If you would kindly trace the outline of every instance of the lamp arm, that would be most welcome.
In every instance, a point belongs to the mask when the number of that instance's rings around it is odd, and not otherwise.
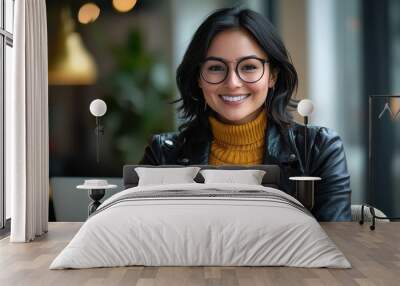
[[[100,147],[100,117],[98,117],[96,116],[96,147],[96,160],[98,164],[100,161],[99,151]]]
[[[308,122],[308,116],[305,116],[304,119],[304,170],[305,174],[303,175],[309,175],[308,168],[307,156],[308,146],[308,126],[307,128]]]

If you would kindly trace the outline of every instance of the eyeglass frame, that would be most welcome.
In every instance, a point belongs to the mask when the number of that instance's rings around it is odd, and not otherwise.
[[[228,76],[230,71],[230,67],[227,63],[236,63],[235,69],[234,70],[239,79],[246,83],[255,83],[259,81],[264,76],[265,70],[265,64],[270,62],[269,60],[260,58],[255,56],[247,56],[242,58],[237,61],[225,61],[224,59],[217,57],[208,57],[200,63],[200,75],[203,80],[210,84],[219,84],[225,81]],[[249,60],[247,59],[255,59],[260,61],[263,65],[263,70],[262,74],[258,80],[254,81],[247,81],[243,79],[242,78],[239,73],[238,68],[240,63],[245,60]],[[203,75],[202,71],[202,67],[204,63],[209,60],[212,60],[222,62],[227,68],[226,74],[224,78],[220,81],[215,83],[207,81]]]

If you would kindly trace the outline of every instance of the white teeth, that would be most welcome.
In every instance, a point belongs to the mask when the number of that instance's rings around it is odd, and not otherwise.
[[[222,96],[224,95],[221,96],[224,101],[234,102],[242,100],[248,97],[249,95],[233,96]]]

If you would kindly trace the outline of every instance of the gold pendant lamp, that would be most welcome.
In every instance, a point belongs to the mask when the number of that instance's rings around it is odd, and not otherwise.
[[[52,49],[51,57],[49,56],[49,85],[91,85],[96,82],[97,74],[97,67],[94,58],[86,48],[79,33],[74,30],[74,22],[71,16],[70,10],[67,8],[62,8],[60,15],[60,25],[59,32],[55,40],[49,48]]]

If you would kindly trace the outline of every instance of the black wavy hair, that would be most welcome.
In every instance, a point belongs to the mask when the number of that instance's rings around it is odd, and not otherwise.
[[[297,105],[297,101],[291,98],[293,93],[297,91],[298,79],[297,73],[292,63],[287,51],[274,26],[263,15],[251,10],[237,6],[232,8],[225,8],[217,10],[207,17],[194,34],[181,62],[177,69],[176,76],[176,81],[181,97],[173,103],[182,102],[178,109],[180,113],[180,117],[185,122],[178,128],[181,132],[191,127],[200,127],[208,126],[208,117],[211,111],[209,107],[205,110],[205,100],[201,89],[198,85],[198,81],[200,74],[200,64],[205,58],[209,47],[214,37],[219,33],[225,30],[239,28],[244,29],[252,35],[259,45],[268,56],[271,71],[277,72],[277,79],[274,88],[269,90],[266,100],[266,106],[265,110],[268,120],[272,120],[280,126],[282,131],[292,123],[292,118],[287,108],[293,108]]]

